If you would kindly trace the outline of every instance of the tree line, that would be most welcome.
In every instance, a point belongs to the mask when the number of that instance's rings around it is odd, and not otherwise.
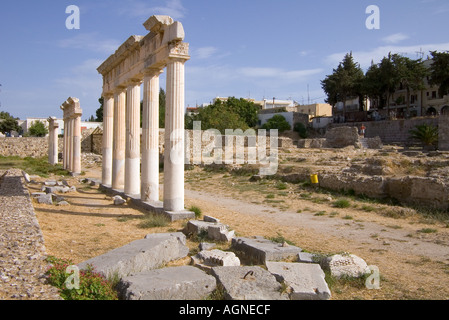
[[[355,62],[352,53],[348,53],[330,75],[327,75],[325,79],[321,81],[321,85],[327,96],[326,102],[334,106],[339,102],[343,102],[343,115],[346,116],[346,101],[353,98],[358,97],[359,101],[360,111],[363,111],[365,96],[376,101],[379,109],[389,109],[391,105],[391,98],[398,88],[406,89],[407,94],[405,99],[406,111],[406,116],[409,116],[410,103],[410,95],[411,91],[425,90],[425,79],[428,79],[429,85],[438,86],[439,95],[442,96],[449,94],[449,51],[443,52],[431,51],[431,58],[432,62],[429,69],[424,64],[423,59],[412,59],[399,54],[389,54],[376,64],[372,63],[368,70],[364,73],[359,63]]]

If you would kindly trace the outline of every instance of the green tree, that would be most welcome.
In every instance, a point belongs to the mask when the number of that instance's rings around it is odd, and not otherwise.
[[[165,128],[165,119],[166,101],[166,92],[161,88],[160,87],[159,96],[159,127],[161,128]]]
[[[430,70],[429,84],[432,85],[439,86],[439,96],[449,95],[449,51],[443,52],[431,51],[433,61]]]
[[[393,95],[400,83],[398,73],[392,60],[391,52],[388,56],[383,58],[379,64],[372,64],[365,74],[364,89],[365,94],[372,99],[378,101],[378,107],[381,109],[387,108],[387,112],[389,115],[390,97]]]
[[[409,117],[410,101],[410,92],[413,90],[425,90],[424,82],[424,78],[428,75],[428,70],[423,64],[422,59],[414,60],[407,57],[402,56],[398,54],[394,54],[392,57],[392,61],[394,66],[397,73],[397,78],[402,85],[406,90],[406,117]]]
[[[104,98],[102,97],[98,99],[99,103],[100,103],[100,107],[96,110],[96,122],[103,122],[103,112]]]
[[[352,53],[347,53],[343,60],[336,69],[334,69],[332,74],[327,76],[321,83],[323,89],[327,95],[327,102],[334,105],[338,102],[343,102],[343,115],[346,116],[346,100],[356,96],[358,96],[360,101],[362,101],[364,95],[363,90],[364,74],[359,64],[354,61]],[[361,108],[363,108],[363,104],[361,103]]]
[[[28,130],[28,135],[34,137],[44,137],[48,134],[48,130],[43,122],[39,121],[35,121],[30,127]]]
[[[20,132],[21,128],[18,124],[18,119],[12,116],[7,112],[2,111],[1,113],[0,111],[0,131],[4,134],[10,133],[13,131]]]
[[[286,131],[291,130],[291,126],[285,118],[284,116],[280,115],[275,115],[267,121],[262,127],[262,129],[270,130],[271,129],[275,129],[279,130],[280,134]]]

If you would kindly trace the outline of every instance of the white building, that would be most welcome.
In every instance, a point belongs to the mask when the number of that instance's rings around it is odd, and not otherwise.
[[[21,127],[23,131],[23,135],[25,135],[33,124],[34,122],[39,121],[44,123],[47,128],[48,128],[49,124],[48,122],[48,118],[28,118],[25,120],[18,120],[18,123],[20,127]],[[103,124],[102,122],[81,122],[81,130],[83,131],[89,129],[94,129],[98,127],[102,128]],[[58,132],[58,136],[64,134],[64,120],[62,119],[56,119],[56,121],[55,122],[59,124]]]

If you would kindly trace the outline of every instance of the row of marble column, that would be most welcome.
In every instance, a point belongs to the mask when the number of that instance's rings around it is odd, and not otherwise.
[[[141,201],[152,202],[158,202],[160,197],[159,188],[159,77],[163,70],[157,69],[146,70],[143,79],[130,80],[125,86],[117,87],[113,93],[104,95],[103,118],[103,155],[102,184],[117,190],[123,190],[125,194],[134,196],[140,194]],[[184,79],[184,59],[170,59],[167,64],[166,104],[165,123],[164,183],[163,208],[167,211],[184,211]],[[140,108],[141,86],[143,81],[143,90],[142,141],[140,127]]]

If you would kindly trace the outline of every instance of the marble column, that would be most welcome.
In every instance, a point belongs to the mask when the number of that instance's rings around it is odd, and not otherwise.
[[[72,175],[80,175],[81,173],[81,114],[76,114],[74,118],[72,119],[73,125],[73,146],[72,151],[73,149],[72,162]]]
[[[63,169],[68,170],[68,126],[67,119],[64,119],[64,127],[63,146]]]
[[[114,124],[113,135],[113,150],[112,173],[112,185],[111,183],[113,189],[121,190],[124,188],[125,158],[125,116],[126,94],[126,88],[120,88],[115,91],[114,97],[114,109],[113,120]]]
[[[111,186],[112,182],[112,163],[113,133],[113,125],[114,103],[114,99],[113,95],[105,95],[104,99],[103,110],[103,132],[102,155],[103,156],[102,163],[102,184],[104,185]]]
[[[184,165],[185,157],[184,152],[185,148],[184,143],[184,114],[185,74],[184,65],[186,60],[182,59],[171,58],[167,64],[166,106],[165,123],[165,139],[164,162],[164,210],[169,211],[180,211],[184,210]]]
[[[162,71],[158,70],[150,70],[145,74],[144,81],[143,107],[142,126],[142,161],[141,184],[141,201],[159,201],[159,89],[159,76]]]
[[[74,119],[70,118],[68,120],[68,127],[69,131],[68,136],[68,171],[73,172],[73,120]]]
[[[132,195],[140,194],[140,145],[141,141],[140,120],[140,81],[131,81],[127,89],[126,108],[126,132],[125,155],[125,183],[124,190],[125,194]]]
[[[56,121],[56,118],[52,117],[48,118],[49,126],[49,164],[54,165],[58,164],[58,131],[59,125]]]

